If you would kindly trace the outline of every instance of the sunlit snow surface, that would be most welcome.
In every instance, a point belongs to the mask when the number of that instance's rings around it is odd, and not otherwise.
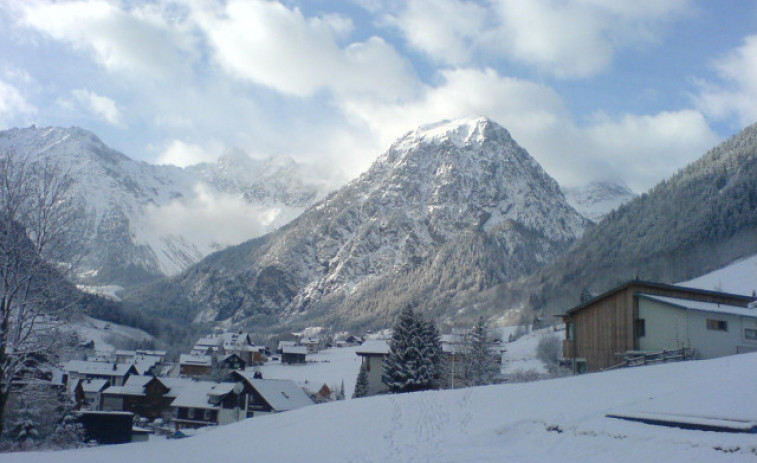
[[[753,291],[757,290],[757,255],[755,255],[736,261],[728,266],[691,280],[679,283],[680,285],[685,286],[709,290],[714,290],[746,295],[751,295]]]
[[[757,420],[757,403],[752,385],[757,381],[757,353],[712,360],[652,366],[538,382],[365,398],[319,405],[277,415],[256,418],[212,430],[184,440],[141,443],[62,452],[6,454],[0,460],[10,462],[32,462],[79,463],[83,461],[118,463],[179,461],[185,463],[216,461],[327,462],[593,462],[683,462],[756,461],[757,439],[754,435],[692,431],[641,424],[604,417],[608,413],[669,414],[724,419]]]

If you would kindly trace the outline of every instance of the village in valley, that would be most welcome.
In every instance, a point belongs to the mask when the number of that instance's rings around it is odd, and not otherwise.
[[[158,438],[178,438],[193,435],[197,429],[225,425],[243,420],[333,401],[393,392],[385,370],[393,341],[391,330],[366,335],[332,334],[320,328],[309,328],[271,346],[255,345],[251,333],[217,330],[198,339],[191,350],[171,360],[165,351],[139,349],[97,353],[84,360],[71,360],[63,364],[53,379],[74,398],[76,413],[90,438],[100,443],[123,443]],[[755,297],[689,287],[633,280],[600,295],[589,296],[554,321],[531,320],[508,328],[491,328],[482,323],[484,346],[492,375],[471,381],[471,371],[477,367],[471,340],[476,329],[456,329],[437,337],[441,362],[432,388],[452,389],[474,385],[526,381],[662,363],[711,358],[757,351],[757,312]]]
[[[197,463],[220,462],[327,463],[542,463],[754,463],[757,456],[757,68],[757,2],[549,0],[0,0],[0,288],[0,463]]]

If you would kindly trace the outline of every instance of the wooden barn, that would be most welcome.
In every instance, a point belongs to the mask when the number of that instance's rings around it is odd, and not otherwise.
[[[741,295],[683,287],[674,285],[635,280],[626,283],[580,304],[561,315],[566,325],[566,338],[563,343],[563,357],[578,373],[598,371],[620,364],[627,354],[655,350],[685,348],[713,353],[699,357],[706,358],[729,352],[734,354],[750,350],[752,345],[757,350],[757,339],[753,341],[749,339],[757,325],[757,309],[746,308],[756,298]],[[731,320],[731,335],[726,339],[722,328],[728,325],[727,319]],[[709,348],[712,343],[722,346],[716,352]]]

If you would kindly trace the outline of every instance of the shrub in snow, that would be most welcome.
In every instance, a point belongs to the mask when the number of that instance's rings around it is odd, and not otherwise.
[[[561,342],[558,336],[554,335],[543,336],[539,341],[536,350],[537,358],[543,362],[548,372],[553,373],[557,372],[559,365],[559,360],[561,347]]]
[[[359,398],[367,396],[369,389],[368,374],[365,365],[361,364],[359,372],[357,378],[354,392],[352,398]]]

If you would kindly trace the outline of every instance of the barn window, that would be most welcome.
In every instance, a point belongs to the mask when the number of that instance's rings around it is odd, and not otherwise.
[[[745,339],[755,341],[757,341],[757,329],[745,329],[744,331],[744,335]]]
[[[722,320],[708,319],[706,321],[706,326],[708,330],[721,331],[727,331],[727,322]]]
[[[635,322],[636,336],[639,337],[645,337],[646,332],[645,331],[645,319],[637,319]]]

